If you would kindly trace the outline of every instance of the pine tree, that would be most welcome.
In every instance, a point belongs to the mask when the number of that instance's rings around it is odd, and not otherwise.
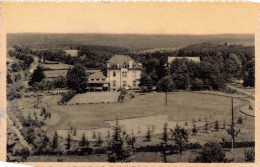
[[[58,135],[56,130],[52,141],[52,145],[51,145],[53,149],[53,152],[55,152],[55,151],[58,146]]]
[[[208,124],[207,119],[206,117],[205,127],[205,131],[207,134],[208,130]]]
[[[163,129],[163,135],[162,139],[165,144],[167,143],[168,139],[167,127],[167,123],[165,123]]]
[[[86,139],[85,134],[86,133],[83,133],[82,138],[79,144],[80,146],[84,147],[84,146],[88,147],[89,145],[89,141]]]
[[[189,135],[187,131],[188,130],[186,130],[183,128],[176,127],[174,131],[174,140],[176,145],[178,146],[179,152],[180,153],[182,158],[183,158],[182,155],[182,153],[186,147],[186,146],[188,142],[188,135]]]
[[[148,127],[147,133],[145,137],[146,137],[146,141],[150,142],[151,140],[151,132],[149,128]]]
[[[40,66],[38,65],[34,71],[33,72],[31,76],[30,77],[30,81],[28,83],[29,86],[31,86],[36,82],[40,82],[45,78],[44,69]]]
[[[219,126],[218,119],[215,123],[215,130],[218,131],[219,130]]]
[[[96,143],[97,146],[100,147],[102,145],[103,141],[101,137],[101,135],[102,134],[98,133],[98,139]]]
[[[193,125],[192,132],[194,135],[198,132],[195,122]]]
[[[96,139],[96,132],[94,130],[93,134],[92,139]]]
[[[68,134],[66,141],[67,141],[66,146],[67,151],[70,151],[71,145],[71,137],[69,133]]]
[[[78,129],[74,128],[73,136],[76,136],[77,134],[77,130]]]
[[[109,163],[110,162],[124,162],[131,156],[131,152],[130,147],[128,147],[126,146],[124,141],[122,137],[121,136],[121,129],[118,124],[118,117],[116,120],[116,126],[114,127],[114,131],[113,136],[111,142],[111,144],[109,145],[107,153]]]
[[[106,139],[109,140],[110,140],[110,131],[108,129],[107,134],[107,135]]]

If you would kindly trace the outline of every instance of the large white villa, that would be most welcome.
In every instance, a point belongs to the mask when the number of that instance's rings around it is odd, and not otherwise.
[[[138,84],[139,84],[142,72],[142,64],[140,63],[135,62],[130,56],[126,55],[115,55],[107,61],[107,75],[106,82],[107,80],[110,84],[110,91],[115,91],[119,89],[124,87],[127,88],[135,89],[139,88]]]

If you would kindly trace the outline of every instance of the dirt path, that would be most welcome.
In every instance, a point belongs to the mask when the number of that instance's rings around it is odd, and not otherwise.
[[[65,113],[58,110],[53,109],[48,103],[48,101],[52,99],[54,97],[51,97],[47,99],[43,102],[44,105],[48,112],[49,111],[55,111],[55,114],[56,112],[59,116],[59,119],[57,123],[54,124],[56,125],[52,125],[47,128],[46,131],[48,133],[55,131],[57,128],[58,127],[63,123],[64,123],[65,120],[69,119],[69,116]]]
[[[15,133],[19,139],[20,143],[24,148],[28,148],[28,149],[31,154],[32,150],[32,146],[29,144],[28,143],[24,138],[20,131],[17,127],[13,126],[10,126],[10,127]],[[8,116],[7,114],[7,121],[11,124],[9,125],[13,125],[12,119],[11,121]]]

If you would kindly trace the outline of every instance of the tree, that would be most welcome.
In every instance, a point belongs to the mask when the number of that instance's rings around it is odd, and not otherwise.
[[[16,76],[15,74],[14,82],[16,82],[20,80],[21,80],[21,74],[17,74]]]
[[[56,130],[52,141],[52,146],[51,144],[53,151],[54,153],[56,149],[57,149],[58,145],[58,135]]]
[[[219,124],[218,119],[215,123],[215,127],[214,127],[217,132],[219,129]]]
[[[195,161],[198,162],[206,163],[221,162],[227,162],[227,159],[225,157],[225,153],[223,149],[220,144],[214,143],[210,142],[212,143],[206,143],[203,147],[201,153],[200,151],[198,156],[197,156]]]
[[[11,78],[11,76],[8,72],[7,75],[7,84],[12,84],[13,82]]]
[[[144,72],[143,72],[141,76],[141,77],[140,81],[139,86],[142,87],[144,92],[147,91],[148,92],[152,91],[153,84],[152,80],[150,76]]]
[[[166,144],[168,140],[168,135],[167,128],[168,130],[167,126],[167,123],[165,123],[163,129],[163,135],[162,139],[164,144]]]
[[[241,77],[241,73],[242,67],[241,62],[237,56],[236,54],[230,54],[228,59],[225,60],[224,65],[225,78],[227,81],[231,81],[234,78],[240,79]]]
[[[194,135],[198,132],[195,122],[193,125],[192,132]]]
[[[50,80],[46,80],[45,83],[45,88],[46,88],[48,92],[52,89],[54,88],[54,82]]]
[[[255,63],[254,58],[252,58],[248,60],[244,66],[243,71],[243,86],[246,87],[251,86],[249,87],[254,87],[255,85]]]
[[[203,87],[203,81],[202,80],[198,78],[194,78],[191,82],[191,90],[196,91],[198,91],[202,89]]]
[[[147,129],[147,133],[145,137],[146,139],[146,141],[150,142],[151,140],[151,132],[149,128]]]
[[[162,162],[167,163],[166,152],[165,144],[162,142],[161,145],[161,152]]]
[[[28,83],[29,86],[31,86],[35,83],[38,82],[38,83],[42,81],[45,77],[44,70],[41,66],[38,65],[34,71],[33,72],[31,76],[30,77],[30,81]]]
[[[101,140],[101,135],[102,134],[98,133],[98,141],[97,139],[96,144],[99,148],[103,142],[102,138]]]
[[[85,70],[86,70],[84,66],[80,64],[77,64],[73,66],[73,68],[68,70],[66,78],[68,88],[73,90],[77,92],[78,93],[82,93],[84,92],[86,87],[87,87],[88,75]]]
[[[165,93],[165,105],[167,105],[167,92],[172,92],[174,89],[174,83],[171,76],[169,75],[164,77],[158,82],[157,86],[157,90],[160,91],[166,92]]]
[[[255,158],[255,149],[253,146],[252,150],[247,150],[245,147],[245,152],[244,153],[245,157],[245,161],[248,162],[254,162]]]
[[[107,150],[108,161],[111,162],[123,162],[127,161],[127,160],[131,155],[131,151],[129,146],[127,146],[121,135],[121,129],[118,124],[118,117],[116,120],[116,126],[114,127],[114,131],[110,146],[109,145]]]
[[[71,145],[71,140],[72,142],[71,137],[68,131],[68,135],[66,139],[67,143],[66,142],[66,147],[67,151],[70,151]]]
[[[207,119],[206,117],[205,127],[205,131],[207,134],[208,130],[208,124]]]
[[[88,147],[89,146],[89,142],[86,138],[84,132],[81,139],[81,140],[79,144],[80,146],[84,147],[84,146]]]
[[[175,144],[176,144],[180,154],[183,159],[182,155],[182,151],[183,152],[188,143],[188,134],[187,130],[183,129],[185,128],[180,128],[177,126],[174,131],[174,138]]]

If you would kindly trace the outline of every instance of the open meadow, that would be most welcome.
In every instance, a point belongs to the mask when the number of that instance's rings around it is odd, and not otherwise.
[[[95,104],[75,105],[59,105],[56,103],[60,100],[60,95],[53,95],[45,96],[42,100],[42,107],[45,107],[47,111],[52,113],[52,118],[45,120],[40,116],[40,108],[38,109],[33,108],[33,103],[36,99],[32,97],[23,98],[17,102],[20,107],[20,112],[26,117],[34,112],[36,112],[39,119],[44,121],[45,125],[44,129],[46,129],[50,138],[57,129],[59,136],[65,138],[71,125],[72,127],[77,129],[77,134],[74,138],[74,140],[79,140],[84,132],[90,140],[93,133],[100,133],[104,138],[108,131],[112,131],[112,126],[114,128],[116,116],[118,116],[120,125],[125,131],[129,133],[133,130],[136,136],[144,136],[148,128],[153,129],[153,135],[160,135],[162,132],[164,123],[168,123],[169,128],[174,129],[176,125],[183,127],[187,129],[191,129],[195,121],[197,127],[203,131],[206,119],[210,127],[213,128],[215,121],[219,121],[219,126],[222,127],[224,123],[228,126],[230,126],[231,118],[231,100],[230,95],[209,91],[203,92],[177,92],[168,94],[168,105],[165,107],[165,94],[153,92],[154,93],[140,94],[136,93],[134,99],[129,99],[124,103]],[[251,141],[254,140],[254,118],[239,112],[239,108],[247,106],[248,109],[249,104],[246,98],[240,99],[241,95],[232,95],[235,97],[234,104],[235,113],[234,114],[235,122],[240,115],[244,120],[242,125],[238,125],[241,129],[241,136],[239,140]],[[209,141],[222,134],[218,133],[204,134],[203,133],[194,141],[198,141],[206,136]],[[255,112],[251,109],[252,114],[253,116]],[[217,141],[221,140],[220,136]]]

